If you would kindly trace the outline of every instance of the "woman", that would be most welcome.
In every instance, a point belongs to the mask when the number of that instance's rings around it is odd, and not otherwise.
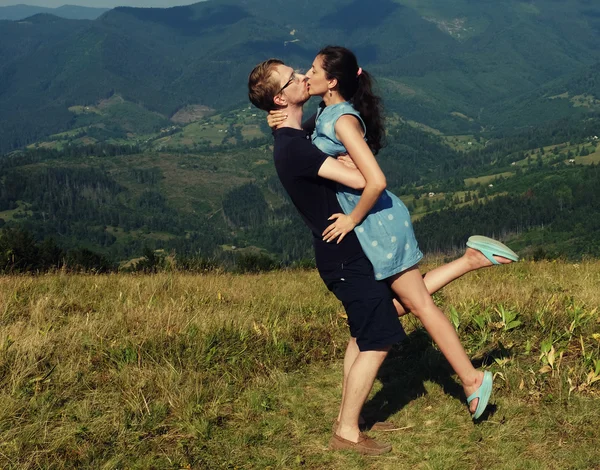
[[[344,47],[328,46],[319,52],[306,76],[310,95],[319,96],[323,99],[316,116],[311,141],[328,156],[347,153],[367,181],[362,193],[340,186],[337,197],[345,214],[333,214],[329,219],[335,221],[323,232],[323,239],[328,242],[341,241],[347,233],[354,229],[366,254],[372,262],[377,279],[387,281],[399,300],[398,309],[401,314],[409,311],[419,318],[461,380],[474,419],[479,418],[487,405],[492,387],[492,374],[474,369],[451,324],[429,295],[444,284],[433,287],[425,283],[417,265],[422,257],[415,238],[408,211],[400,199],[385,190],[386,180],[374,156],[381,148],[384,132],[379,98],[372,92],[372,79],[366,71],[359,67],[355,55]],[[467,245],[481,251],[492,264],[507,263],[519,257],[506,246],[485,237],[473,237]],[[278,123],[278,112],[272,112],[268,122],[272,127]],[[503,257],[498,260],[493,254]]]

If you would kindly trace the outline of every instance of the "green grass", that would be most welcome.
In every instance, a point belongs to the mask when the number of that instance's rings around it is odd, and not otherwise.
[[[31,216],[32,212],[28,210],[30,205],[22,201],[17,201],[17,208],[9,210],[0,211],[0,218],[4,220],[5,222],[16,219],[15,214]]]
[[[486,184],[493,183],[496,179],[501,178],[509,178],[515,175],[513,172],[504,172],[500,173],[491,175],[487,175],[475,178],[469,178],[465,179],[465,184],[467,188],[479,184]]]
[[[213,145],[220,145],[225,135],[225,131],[227,130],[227,125],[223,124],[208,124],[204,121],[200,121],[188,125],[184,127],[181,133],[176,134],[159,139],[155,141],[155,145],[160,146],[191,146],[202,141],[207,140]]]
[[[260,126],[257,124],[250,124],[248,125],[242,126],[242,130],[241,130],[243,138],[246,139],[251,139],[263,137],[266,135],[260,130]]]
[[[600,163],[600,146],[595,152],[591,153],[587,156],[575,157],[576,164],[577,163],[585,164],[587,165],[596,164]]]
[[[564,162],[567,163],[569,159],[574,159],[576,163],[583,164],[597,164],[600,160],[600,149],[595,150],[591,143],[575,144],[568,142],[560,144],[547,146],[543,147],[544,155],[541,155],[542,161],[548,162],[556,157],[553,150],[558,149],[558,155],[564,158]],[[527,153],[531,155],[531,164],[535,165],[540,157],[540,153],[541,148],[535,148],[527,151]],[[514,161],[514,165],[520,167],[526,167],[528,163],[528,158]],[[590,154],[586,156],[579,156],[579,148],[586,148]],[[567,154],[571,152],[571,157]]]
[[[260,129],[260,124],[265,118],[264,114],[246,107],[224,114],[216,114],[184,126],[181,132],[155,140],[152,145],[156,148],[167,148],[192,147],[193,145],[207,142],[211,145],[216,146],[221,145],[224,141],[227,143],[236,143],[232,135],[230,138],[230,126],[238,127],[244,139],[252,139],[266,136]]]
[[[571,101],[575,107],[582,107],[598,109],[600,106],[600,100],[596,99],[593,95],[583,94],[585,95],[578,95],[571,97]]]
[[[548,97],[552,100],[559,99],[568,99],[576,109],[578,107],[583,107],[592,109],[596,109],[600,106],[600,102],[597,98],[592,95],[588,94],[575,95],[571,97],[569,92],[566,92],[559,95]]]
[[[76,115],[87,114],[95,114],[100,115],[103,113],[102,112],[99,108],[95,106],[90,106],[76,105],[68,108],[69,111]]]
[[[471,135],[449,135],[443,137],[445,142],[451,147],[456,150],[466,152],[475,150],[480,149],[484,147],[484,142],[479,143],[475,136]]]
[[[289,271],[252,275],[166,273],[150,276],[124,275],[94,276],[57,274],[34,277],[8,275],[0,279],[0,465],[1,469],[46,468],[353,469],[440,468],[541,469],[594,468],[600,460],[599,450],[600,340],[599,294],[600,263],[526,262],[470,274],[447,287],[434,298],[450,316],[470,357],[496,375],[491,414],[479,424],[473,424],[465,407],[461,390],[442,356],[411,316],[403,319],[409,338],[393,350],[380,372],[364,414],[370,419],[390,419],[405,429],[378,437],[392,442],[394,451],[382,457],[368,458],[326,449],[339,400],[343,350],[347,334],[342,308],[313,271]]]

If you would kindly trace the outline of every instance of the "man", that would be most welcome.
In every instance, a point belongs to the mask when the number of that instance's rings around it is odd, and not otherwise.
[[[357,189],[363,189],[365,182],[359,171],[348,167],[339,161],[324,154],[311,144],[301,126],[303,105],[309,98],[306,82],[303,76],[281,62],[271,59],[257,66],[249,76],[249,99],[258,107],[267,111],[277,107],[286,109],[287,118],[274,132],[274,161],[279,178],[313,235],[317,266],[320,274],[327,285],[342,302],[346,310],[351,335],[344,361],[347,372],[338,427],[330,442],[330,449],[352,449],[365,454],[382,454],[391,450],[391,445],[381,443],[360,433],[359,428],[359,415],[371,389],[377,373],[391,346],[404,338],[405,334],[398,319],[391,292],[386,283],[377,282],[370,263],[366,258],[354,233],[349,233],[339,244],[323,242],[321,234],[330,223],[327,219],[333,214],[342,212],[336,197],[336,182]]]
[[[391,446],[377,441],[361,433],[359,429],[360,413],[371,389],[377,373],[391,346],[404,338],[405,334],[397,316],[406,313],[399,303],[394,303],[393,294],[387,283],[375,280],[372,266],[366,257],[354,233],[350,232],[340,243],[326,243],[321,235],[330,224],[329,216],[343,212],[336,198],[336,182],[361,190],[366,182],[358,170],[324,154],[313,146],[302,126],[302,106],[309,98],[305,77],[277,59],[269,59],[255,67],[249,77],[249,98],[254,105],[263,110],[284,109],[286,114],[274,132],[274,161],[279,178],[295,206],[312,232],[317,266],[322,279],[345,307],[351,335],[344,358],[344,378],[340,411],[329,445],[331,449],[351,449],[364,454],[376,455],[391,451]],[[428,291],[432,293],[466,273],[492,264],[509,263],[509,259],[488,255],[487,259],[480,250],[468,248],[464,256],[426,274],[425,281]]]

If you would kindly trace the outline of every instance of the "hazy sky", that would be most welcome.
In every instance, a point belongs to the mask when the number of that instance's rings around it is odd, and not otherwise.
[[[159,7],[163,8],[197,3],[202,0],[0,0],[0,6],[5,6],[21,4],[53,8],[67,4],[102,8],[113,8],[119,6],[148,7]]]

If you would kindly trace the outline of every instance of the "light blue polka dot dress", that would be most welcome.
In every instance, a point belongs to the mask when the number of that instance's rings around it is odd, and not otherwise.
[[[376,279],[381,280],[403,271],[415,265],[422,259],[423,255],[418,246],[414,233],[408,209],[398,197],[388,191],[384,191],[374,206],[365,218],[354,230],[365,253],[373,265]],[[345,148],[336,137],[335,124],[341,115],[350,114],[356,116],[365,128],[364,123],[359,114],[348,101],[325,107],[321,106],[317,113],[315,129],[312,135],[312,141],[320,150],[329,155],[334,156],[347,152]],[[349,214],[354,208],[360,198],[361,192],[339,184],[337,198],[345,214]]]

